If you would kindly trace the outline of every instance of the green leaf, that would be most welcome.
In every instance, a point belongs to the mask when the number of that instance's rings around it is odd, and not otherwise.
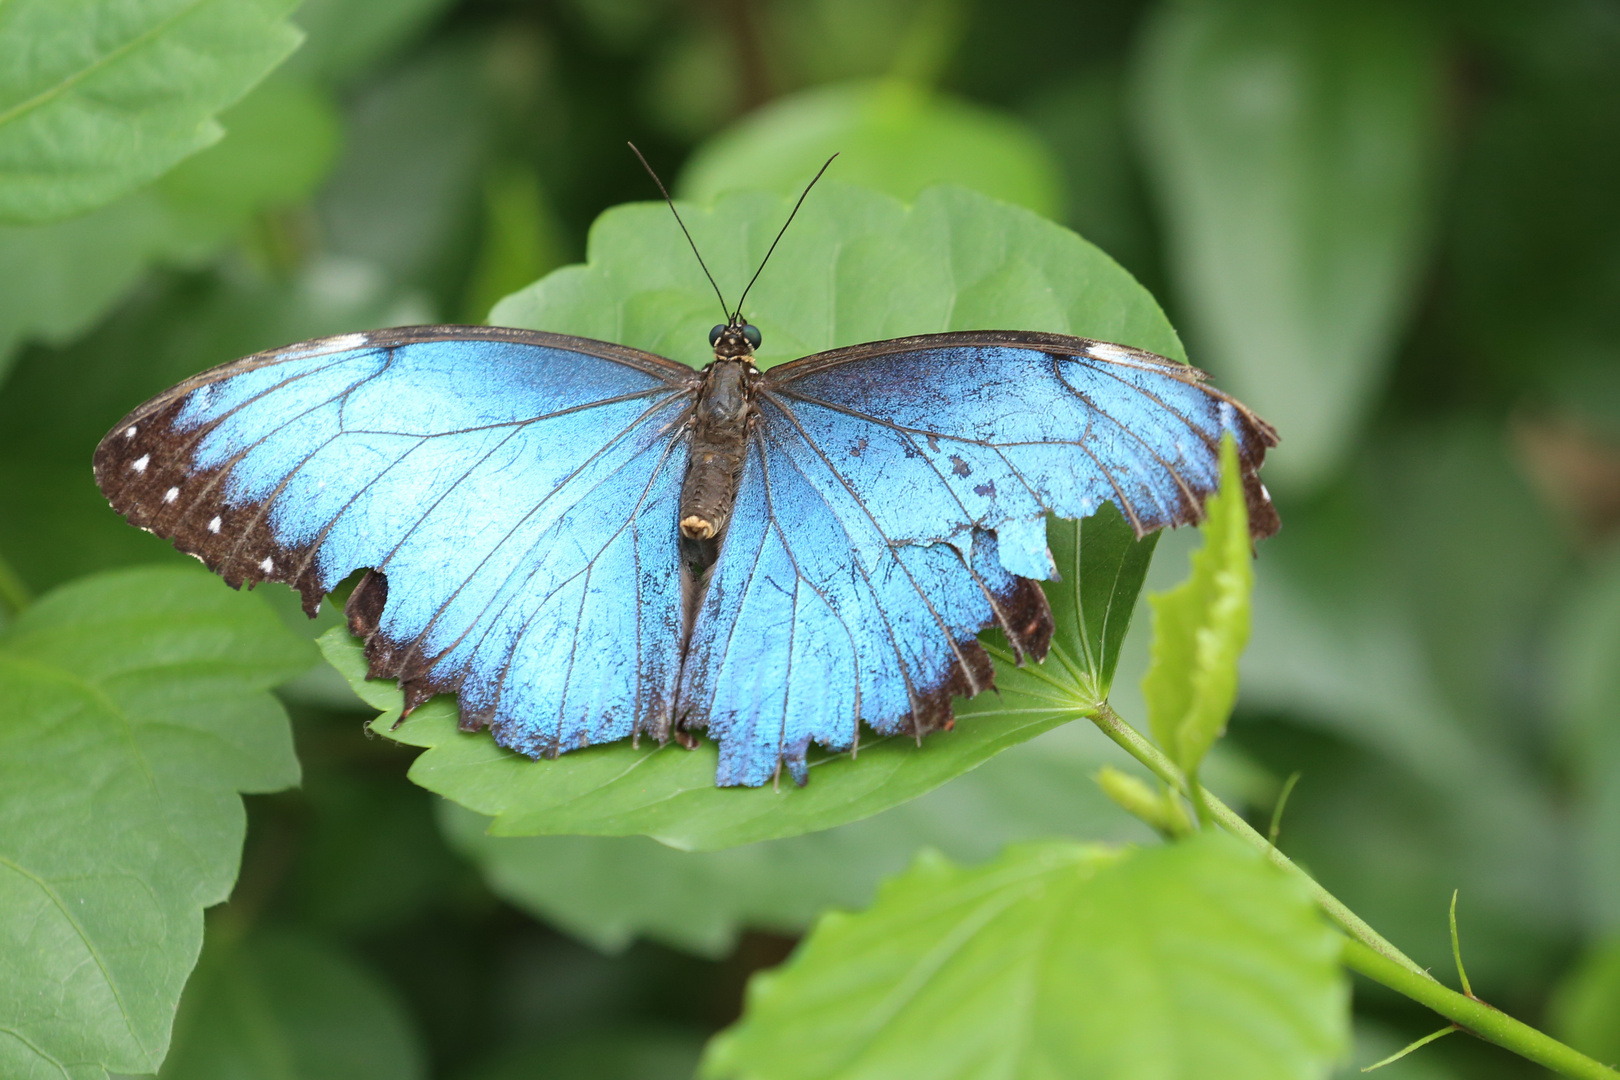
[[[302,936],[284,932],[264,932],[233,941],[224,920],[211,924],[208,943],[184,995],[175,1022],[174,1046],[159,1075],[159,1080],[218,1080],[222,1077],[313,1080],[416,1080],[426,1076],[425,1058],[403,1005],[387,987],[343,953]]]
[[[1206,519],[1200,527],[1205,543],[1193,556],[1191,575],[1179,587],[1150,597],[1154,615],[1151,661],[1142,685],[1153,737],[1186,774],[1194,775],[1207,751],[1223,732],[1237,697],[1238,663],[1250,632],[1250,594],[1253,584],[1252,551],[1239,461],[1232,437],[1223,437],[1221,491],[1206,502]]]
[[[1058,172],[1049,151],[1034,132],[1014,117],[931,92],[901,80],[839,84],[811,90],[771,103],[699,147],[681,173],[677,188],[682,197],[707,202],[727,191],[746,188],[768,190],[796,197],[831,155],[838,153],[828,177],[866,186],[909,201],[929,185],[942,182],[957,184],[1055,218],[1063,206]]]
[[[403,700],[389,681],[367,682],[361,647],[340,628],[320,638],[322,650],[368,704],[383,710],[370,729],[404,743],[428,749],[410,767],[413,782],[496,820],[490,828],[495,835],[646,835],[684,850],[710,850],[819,830],[861,819],[915,797],[982,763],[994,754],[1087,713],[1093,704],[1080,691],[1042,675],[1011,672],[997,676],[1002,692],[962,706],[955,730],[930,736],[922,748],[903,738],[874,739],[861,745],[858,763],[847,754],[811,757],[812,781],[804,788],[721,789],[713,783],[718,758],[712,741],[689,751],[672,742],[664,746],[623,742],[573,751],[554,760],[534,761],[498,747],[487,734],[458,731],[454,698],[440,697],[416,710],[404,724],[394,728]]]
[[[1234,3],[1165,4],[1146,35],[1135,75],[1146,164],[1165,208],[1172,275],[1186,301],[1201,355],[1227,388],[1275,424],[1289,444],[1268,472],[1272,483],[1313,484],[1338,466],[1382,383],[1416,296],[1435,207],[1444,81],[1438,41],[1412,5],[1241,0]]]
[[[859,907],[870,903],[880,881],[903,870],[919,847],[932,847],[964,862],[990,859],[1008,843],[1062,835],[1099,839],[1148,839],[1149,833],[1080,779],[1104,762],[1124,763],[1124,754],[1086,725],[1075,725],[1014,747],[951,783],[875,817],[822,832],[712,852],[680,852],[642,837],[501,837],[486,834],[489,819],[441,802],[441,826],[450,842],[478,865],[496,894],[605,951],[619,951],[641,936],[718,960],[732,953],[742,931],[752,927],[797,935],[828,907]]]
[[[16,345],[33,338],[60,345],[80,335],[118,303],[153,264],[196,265],[214,256],[263,207],[296,202],[314,189],[331,164],[337,140],[337,125],[332,103],[307,87],[278,78],[266,83],[226,115],[230,130],[225,140],[181,164],[161,181],[94,212],[55,224],[0,226],[0,376],[4,375]]]
[[[1248,1080],[1324,1076],[1347,1043],[1350,994],[1337,962],[1339,943],[1299,884],[1224,836],[1209,834],[1169,847],[1122,853],[1064,842],[1017,847],[986,867],[960,868],[931,853],[884,887],[875,905],[860,914],[827,914],[786,965],[751,980],[743,1020],[710,1043],[703,1072],[706,1077],[838,1078],[902,1075],[917,1080],[988,1076],[1117,1078],[1166,1077]]]
[[[765,335],[756,360],[762,368],[829,348],[904,335],[966,329],[1023,329],[1075,334],[1128,344],[1184,360],[1180,342],[1152,296],[1106,255],[1068,230],[1029,212],[960,188],[941,186],[922,191],[911,206],[873,191],[825,179],[806,202],[751,293],[745,314]],[[706,339],[720,306],[664,204],[640,203],[613,207],[600,216],[591,229],[586,264],[566,267],[498,303],[490,315],[491,323],[582,335],[639,347],[700,367],[713,359]],[[722,195],[712,206],[681,205],[682,216],[728,300],[735,302],[797,199],[761,192]]]
[[[0,636],[0,885],[0,1076],[99,1076],[102,1068],[125,1073],[152,1073],[164,1057],[176,1003],[202,942],[202,909],[225,899],[236,876],[245,821],[239,792],[273,791],[297,782],[298,769],[284,712],[266,690],[304,671],[313,659],[309,645],[292,635],[261,601],[232,593],[197,571],[141,570],[93,577],[48,594]]]
[[[224,136],[216,115],[237,100],[296,48],[303,35],[286,20],[296,0],[12,0],[0,28],[0,54],[16,59],[0,67],[0,221],[38,223],[79,215],[126,195]]]

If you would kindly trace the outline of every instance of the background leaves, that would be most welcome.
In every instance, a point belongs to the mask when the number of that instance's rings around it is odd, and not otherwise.
[[[175,1004],[202,942],[202,908],[223,901],[234,879],[245,821],[237,791],[271,791],[297,782],[298,770],[283,713],[265,691],[303,671],[314,660],[308,645],[288,633],[261,602],[231,594],[201,572],[142,570],[84,580],[41,599],[0,637],[0,740],[0,936],[9,941],[0,988],[0,1072],[16,1076],[154,1071],[165,1055]]]
[[[225,1076],[258,1077],[295,1076],[309,1080],[416,1080],[426,1074],[421,1049],[394,992],[341,952],[300,936],[268,931],[245,940],[217,925],[183,998],[175,1024],[175,1044],[159,1075],[159,1080],[213,1080]]]
[[[224,134],[214,115],[235,101],[296,47],[302,35],[285,20],[296,0],[139,0],[131,4],[100,0],[16,0],[0,25],[0,54],[14,58],[0,78],[0,220],[35,223],[68,217],[103,205],[164,173],[181,159],[217,141]]]
[[[1428,238],[1428,211],[1439,163],[1440,69],[1432,32],[1411,7],[1374,3],[1301,5],[1265,0],[1168,5],[1144,38],[1136,88],[1145,158],[1173,229],[1170,236],[1178,287],[1208,362],[1231,390],[1288,434],[1289,452],[1277,455],[1267,473],[1274,485],[1318,483],[1339,463],[1390,361]]]

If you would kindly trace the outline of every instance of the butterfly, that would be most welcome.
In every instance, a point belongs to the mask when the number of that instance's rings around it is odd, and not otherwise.
[[[171,540],[238,588],[272,580],[294,587],[312,618],[324,595],[364,568],[344,608],[351,630],[364,640],[369,677],[398,679],[407,713],[438,693],[457,693],[463,730],[489,729],[500,746],[537,758],[633,737],[689,742],[702,731],[719,744],[717,784],[759,786],[786,772],[804,784],[811,744],[836,752],[855,748],[863,724],[881,735],[922,735],[952,726],[952,699],[991,688],[995,672],[976,635],[997,626],[1020,661],[1044,659],[1054,626],[1039,580],[1057,577],[1045,536],[1047,514],[1079,519],[1112,502],[1139,534],[1201,519],[1204,499],[1218,487],[1221,437],[1236,439],[1253,534],[1268,536],[1279,522],[1257,473],[1276,432],[1180,362],[1121,345],[1041,332],[964,330],[839,347],[760,372],[751,361],[762,332],[741,317],[742,302],[709,334],[715,360],[701,371],[637,348],[560,334],[486,326],[415,326],[330,337],[254,354],[192,377],[133,410],[97,446],[94,476],[110,503],[133,524]]]

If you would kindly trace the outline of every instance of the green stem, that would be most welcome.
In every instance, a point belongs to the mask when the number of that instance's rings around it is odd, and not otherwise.
[[[32,602],[31,594],[19,576],[4,557],[0,554],[0,606],[13,615],[20,615]]]
[[[1224,829],[1306,884],[1325,913],[1348,934],[1343,957],[1347,966],[1457,1022],[1468,1031],[1568,1077],[1615,1080],[1619,1073],[1480,1001],[1448,989],[1378,933],[1283,854],[1225,803],[1204,789],[1201,793],[1212,816]],[[1090,718],[1104,733],[1171,787],[1191,796],[1187,779],[1171,760],[1104,702]]]
[[[1618,1074],[1612,1069],[1477,999],[1454,991],[1425,974],[1415,974],[1354,939],[1345,941],[1343,957],[1346,966],[1430,1008],[1478,1037],[1498,1045],[1564,1076],[1588,1080],[1614,1080]]]
[[[1224,802],[1205,791],[1207,810],[1218,824],[1286,870],[1299,876],[1310,888],[1321,907],[1347,934],[1412,972],[1428,977],[1421,967],[1375,931],[1364,921],[1272,845]],[[1171,787],[1192,797],[1186,778],[1173,762],[1139,732],[1120,718],[1105,701],[1090,718],[1104,733]]]

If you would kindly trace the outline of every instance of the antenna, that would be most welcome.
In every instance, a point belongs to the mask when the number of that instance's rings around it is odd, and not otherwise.
[[[834,153],[807,185],[769,249],[766,255],[742,294],[734,314],[728,316],[728,322],[740,317],[741,309],[748,293],[760,275],[783,235],[806,198],[810,190],[826,171],[838,154]]]
[[[715,291],[729,324],[733,317],[714,278],[707,268],[691,236],[677,210],[664,185],[640,151],[632,142],[627,143],[660,190],[688,241],[700,265]]]

